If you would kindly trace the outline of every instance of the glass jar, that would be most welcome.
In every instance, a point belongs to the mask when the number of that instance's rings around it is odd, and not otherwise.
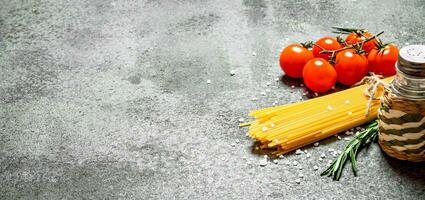
[[[384,93],[382,100],[381,106],[378,113],[379,133],[379,143],[382,149],[389,155],[399,159],[413,161],[425,161],[425,45],[410,45],[400,49],[399,54],[399,59],[396,65],[396,76]]]

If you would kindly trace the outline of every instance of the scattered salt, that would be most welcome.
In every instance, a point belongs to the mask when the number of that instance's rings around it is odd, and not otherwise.
[[[246,120],[243,118],[239,118],[238,121],[242,123],[243,122]]]
[[[252,56],[256,56],[256,52],[252,52]]]
[[[300,178],[304,178],[304,175],[303,174],[299,174],[298,178],[299,177]]]
[[[310,158],[311,156],[310,152],[309,154],[308,152],[306,155],[307,158]]]
[[[273,127],[271,128],[275,127],[275,124],[271,123],[273,124],[270,124],[270,127]]]
[[[324,157],[325,159],[325,154],[323,152],[320,157],[323,159]]]
[[[345,103],[346,104],[350,104],[350,100],[346,100]]]
[[[253,96],[252,101],[257,101],[259,99],[255,97],[254,98]]]
[[[316,171],[320,168],[316,165],[314,165],[313,169]]]
[[[351,139],[349,137],[345,137],[344,139],[345,141],[349,141]]]
[[[262,92],[260,93],[262,96],[266,96],[266,92]]]
[[[341,140],[342,139],[341,136],[337,136],[338,140]]]
[[[211,80],[208,80],[206,81],[208,85],[209,84],[211,83]]]
[[[298,155],[302,154],[304,152],[302,150],[298,149],[297,149],[295,153]]]
[[[266,85],[269,86],[271,85],[271,82],[266,82]]]
[[[297,161],[293,161],[293,165],[296,166],[298,165],[298,162]]]
[[[350,112],[347,113],[350,117],[352,114],[351,110]]]
[[[295,182],[298,184],[300,184],[301,180],[300,179],[296,179]]]
[[[319,142],[317,142],[313,144],[315,145],[313,146],[317,146],[315,147],[319,146]]]
[[[330,105],[328,105],[327,109],[331,111],[333,110],[333,107]]]
[[[235,74],[235,70],[231,70],[230,73],[231,76],[234,76]]]
[[[262,126],[262,131],[264,132],[268,130],[268,128],[264,126],[263,128]]]

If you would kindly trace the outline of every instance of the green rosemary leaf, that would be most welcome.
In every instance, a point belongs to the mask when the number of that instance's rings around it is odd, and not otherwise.
[[[356,177],[357,175],[357,168],[356,157],[353,151],[350,151],[350,159],[353,172]]]
[[[378,124],[376,120],[369,124],[366,129],[362,131],[346,145],[344,151],[339,155],[337,159],[333,161],[331,165],[324,171],[321,174],[321,176],[327,175],[332,176],[334,180],[339,180],[342,174],[345,165],[349,159],[351,163],[353,172],[356,177],[357,175],[357,163],[356,158],[360,149],[364,147],[369,144],[368,141],[375,141],[377,136],[378,128]]]
[[[336,29],[335,30],[340,32],[343,33],[349,33],[353,32],[358,33],[366,32],[367,31],[366,29],[350,28],[336,27],[332,27],[332,29]]]

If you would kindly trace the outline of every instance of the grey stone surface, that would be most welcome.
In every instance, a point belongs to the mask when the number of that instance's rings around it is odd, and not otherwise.
[[[425,165],[398,161],[384,156],[376,144],[359,155],[359,177],[354,177],[348,167],[339,183],[318,175],[331,158],[328,148],[341,149],[347,141],[332,138],[321,142],[320,147],[306,147],[311,156],[288,154],[276,164],[270,161],[264,166],[263,156],[251,152],[252,141],[245,136],[246,129],[237,128],[238,119],[247,115],[248,110],[271,106],[276,99],[281,104],[298,101],[303,91],[301,87],[292,88],[282,82],[272,81],[283,75],[278,66],[278,55],[284,45],[330,35],[330,26],[365,27],[375,33],[384,29],[383,39],[402,45],[425,42],[425,2],[420,0],[407,1],[391,0],[386,1],[326,0],[256,1],[168,0],[121,1],[105,0],[24,0],[18,1],[0,0],[0,199],[113,199],[120,198],[143,199],[425,199]],[[271,89],[265,98],[259,94],[268,88]],[[325,161],[318,161],[321,153],[326,153]],[[305,176],[296,183],[300,173]],[[316,172],[312,167],[316,165],[320,167]],[[295,160],[299,166],[292,166]]]

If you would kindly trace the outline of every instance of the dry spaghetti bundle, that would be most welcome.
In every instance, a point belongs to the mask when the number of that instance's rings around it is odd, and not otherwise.
[[[263,109],[250,112],[250,116],[254,117],[255,121],[250,123],[249,132],[249,136],[261,143],[260,148],[265,148],[274,149],[273,154],[280,155],[292,151],[304,146],[336,134],[343,131],[363,124],[376,118],[380,102],[377,98],[371,100],[369,114],[365,112],[368,105],[369,97],[365,96],[364,92],[368,85],[362,85],[349,89],[313,99],[301,102]],[[383,82],[388,82],[393,78],[387,78]]]

